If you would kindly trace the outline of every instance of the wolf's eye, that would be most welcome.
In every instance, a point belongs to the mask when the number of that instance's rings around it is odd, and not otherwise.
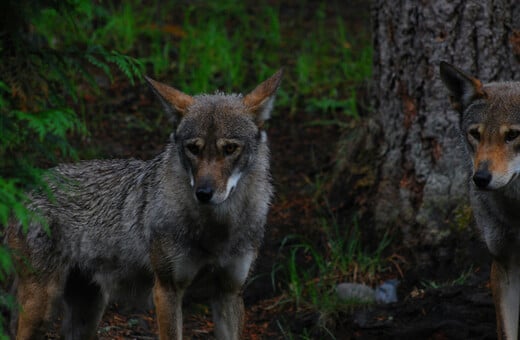
[[[232,154],[236,151],[238,147],[237,144],[230,143],[225,145],[224,144],[223,151],[226,156],[228,156]]]
[[[519,136],[520,136],[520,131],[518,130],[510,130],[506,133],[505,137],[505,141],[508,142],[510,142],[514,140]]]
[[[478,129],[472,129],[468,132],[475,140],[479,141],[480,139],[480,131],[479,133]]]
[[[200,147],[196,144],[188,144],[186,147],[190,153],[196,156],[197,155],[200,153]]]

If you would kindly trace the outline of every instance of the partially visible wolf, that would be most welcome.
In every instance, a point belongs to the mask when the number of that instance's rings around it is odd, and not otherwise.
[[[21,306],[17,326],[17,339],[31,339],[42,335],[54,305],[62,296],[64,303],[63,336],[67,339],[88,339],[96,337],[96,329],[107,303],[114,297],[127,292],[137,294],[152,290],[161,339],[182,339],[182,301],[185,290],[192,285],[202,285],[210,297],[217,339],[239,339],[243,328],[244,310],[241,290],[262,241],[267,214],[272,194],[269,167],[269,151],[263,123],[269,117],[282,75],[281,70],[246,95],[222,94],[190,96],[174,88],[147,78],[150,85],[168,110],[174,112],[180,119],[170,142],[162,153],[150,161],[128,160],[98,160],[58,166],[50,171],[48,178],[52,196],[33,192],[31,208],[46,220],[46,226],[36,220],[31,223],[26,235],[19,224],[12,224],[8,230],[8,242],[18,258],[17,299]]]
[[[460,112],[461,121],[460,126],[466,142],[468,155],[466,162],[471,163],[473,168],[469,188],[470,198],[477,225],[493,258],[491,277],[491,283],[495,304],[497,320],[497,330],[499,339],[518,339],[518,333],[520,298],[520,180],[518,176],[520,170],[520,82],[498,82],[485,84],[451,65],[443,62],[440,66],[440,76],[451,93],[450,99],[454,108]]]

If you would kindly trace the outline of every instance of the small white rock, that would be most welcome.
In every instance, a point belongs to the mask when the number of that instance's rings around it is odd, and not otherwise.
[[[363,284],[353,283],[342,283],[337,285],[336,290],[339,299],[344,300],[354,300],[365,303],[371,303],[375,302],[375,290],[368,286]]]

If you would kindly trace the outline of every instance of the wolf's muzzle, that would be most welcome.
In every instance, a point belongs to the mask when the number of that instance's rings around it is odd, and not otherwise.
[[[473,180],[475,184],[478,188],[483,189],[487,188],[492,179],[492,175],[489,171],[485,170],[478,170],[473,176]]]
[[[197,188],[195,193],[198,200],[203,203],[208,203],[211,199],[213,196],[213,192],[214,194],[213,188],[210,186],[203,186]]]

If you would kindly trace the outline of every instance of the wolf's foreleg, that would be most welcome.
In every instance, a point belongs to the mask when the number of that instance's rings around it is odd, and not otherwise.
[[[103,313],[108,302],[108,296],[104,294],[100,287],[92,281],[92,278],[82,273],[78,270],[73,270],[69,275],[65,286],[64,293],[65,310],[62,328],[63,338],[72,340],[75,339],[95,339],[96,335],[97,327],[103,315]]]
[[[238,291],[237,292],[223,293],[212,299],[212,312],[215,325],[215,334],[217,339],[222,340],[227,339],[232,340],[236,340],[240,339],[243,331],[244,317],[244,305],[243,300]]]
[[[215,325],[215,332],[216,338],[220,340],[227,339],[237,340],[241,338],[243,330],[244,320],[244,306],[243,299],[241,295],[242,288],[247,278],[251,266],[256,256],[256,251],[251,250],[243,253],[228,261],[223,267],[218,277],[218,292],[211,300],[213,318]]]
[[[518,339],[519,309],[520,305],[520,266],[515,263],[504,263],[494,260],[492,265],[491,278],[491,284],[496,311],[498,339],[514,340]]]
[[[42,327],[50,318],[52,311],[52,307],[59,292],[59,281],[56,277],[44,278],[30,275],[32,276],[20,278],[18,282],[17,299],[21,306],[21,309],[19,313],[16,340],[39,338],[42,334]]]
[[[184,289],[176,288],[173,282],[163,282],[156,276],[153,292],[154,302],[156,311],[159,330],[159,338],[162,340],[182,340],[182,301],[184,293]]]

